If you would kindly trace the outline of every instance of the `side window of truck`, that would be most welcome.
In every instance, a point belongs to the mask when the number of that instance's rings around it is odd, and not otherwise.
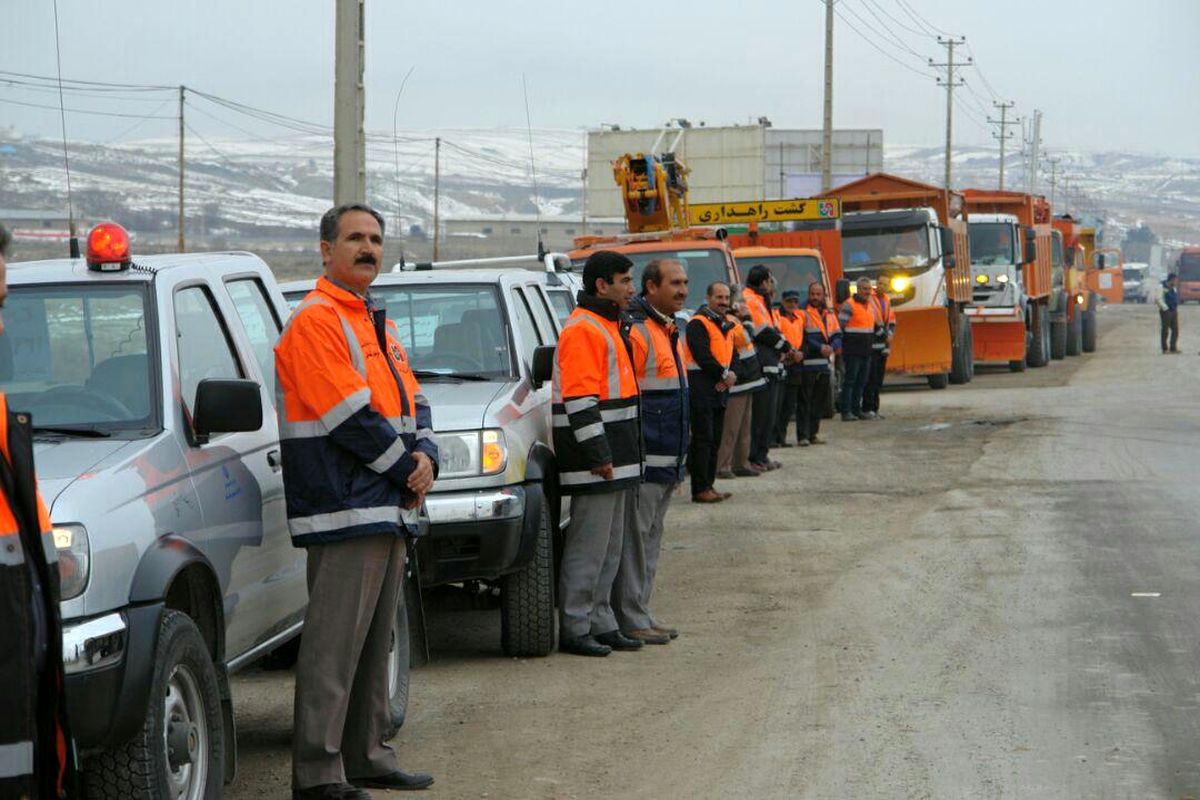
[[[274,396],[275,373],[273,349],[281,332],[281,327],[260,280],[253,278],[243,278],[227,282],[227,288],[243,325],[270,396]]]
[[[564,324],[571,314],[573,310],[574,306],[569,290],[562,288],[555,288],[547,291],[549,299],[560,325]]]
[[[175,328],[182,399],[189,415],[194,404],[197,388],[201,380],[208,378],[243,378],[244,374],[236,357],[227,331],[208,289],[202,286],[190,286],[177,291],[174,298]]]
[[[524,293],[521,289],[513,289],[511,300],[519,331],[520,340],[518,351],[527,365],[532,356],[533,349],[543,343],[542,338],[538,331]]]
[[[540,333],[542,344],[554,344],[557,339],[557,333],[551,312],[548,307],[544,294],[539,287],[531,285],[526,287],[524,291]]]

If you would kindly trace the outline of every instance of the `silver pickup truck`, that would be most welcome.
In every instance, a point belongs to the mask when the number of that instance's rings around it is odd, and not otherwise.
[[[0,386],[13,408],[32,412],[39,483],[51,515],[62,575],[63,646],[70,720],[81,749],[90,798],[203,798],[219,796],[223,782],[233,776],[236,754],[228,675],[298,635],[307,601],[304,552],[292,546],[286,524],[274,404],[273,347],[289,311],[268,267],[251,253],[108,257],[9,264],[6,332],[0,339]]]

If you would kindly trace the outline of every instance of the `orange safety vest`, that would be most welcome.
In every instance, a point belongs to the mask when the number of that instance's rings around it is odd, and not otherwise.
[[[804,321],[802,315],[797,315],[790,317],[785,314],[779,314],[779,324],[778,326],[793,349],[801,347],[804,336]]]
[[[617,319],[606,316],[606,303],[586,295],[565,323],[556,348],[552,395],[552,422],[554,443],[561,489],[566,495],[614,491],[636,485],[642,477],[642,457],[640,440],[639,391],[633,365]],[[612,465],[613,476],[611,480],[592,474],[591,469],[607,463]]]
[[[733,361],[733,346],[731,338],[720,330],[717,324],[703,314],[698,313],[693,315],[692,319],[698,319],[703,324],[709,337],[710,351],[715,359],[728,370]],[[700,367],[693,358],[685,342],[684,349],[688,371],[700,371]]]
[[[686,387],[686,380],[680,381],[679,365],[686,364],[682,338],[678,336],[673,349],[669,330],[662,325],[647,321],[638,321],[631,326],[630,339],[634,370],[638,386],[641,391],[658,390],[672,390]]]

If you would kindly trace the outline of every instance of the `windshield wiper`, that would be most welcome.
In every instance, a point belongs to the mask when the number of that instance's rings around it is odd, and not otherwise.
[[[93,427],[40,426],[33,426],[33,433],[46,433],[60,435],[72,436],[82,438],[108,438],[112,436],[112,432]]]
[[[431,370],[413,370],[414,376],[420,379],[427,380],[436,380],[441,379],[455,381],[478,381],[482,382],[494,380],[496,376],[490,376],[478,373],[462,372],[442,372]]]

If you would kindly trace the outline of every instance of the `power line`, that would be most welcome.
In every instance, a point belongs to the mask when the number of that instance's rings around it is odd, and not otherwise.
[[[865,34],[845,17],[835,5],[835,14],[853,31],[869,45],[883,55],[902,67],[916,74],[926,78],[935,77],[933,73],[918,69],[913,67],[882,48],[870,37]]]
[[[843,2],[842,4],[847,12],[854,15],[857,20],[874,33],[880,35],[886,43],[889,39],[905,51],[916,58],[920,61],[924,61],[926,57],[912,48],[886,26],[879,17],[875,15],[883,27],[882,33],[869,22],[857,13],[853,7]],[[874,14],[869,7],[865,7],[867,11]]]
[[[880,4],[874,0],[864,0],[864,2],[874,6],[891,21],[901,28],[916,35],[923,37],[933,38],[928,32],[911,27],[892,15]]]
[[[98,111],[86,109],[64,108],[63,110],[70,113],[120,118],[139,119],[155,118],[162,119],[175,119],[175,117],[166,115],[162,116],[145,115],[126,113]],[[56,106],[26,102],[4,98],[0,98],[0,103],[47,110],[58,112],[60,108]]]
[[[897,0],[897,2],[915,22],[931,31],[931,35],[937,35],[950,36],[946,32],[929,23],[926,19],[912,8],[906,0]]]

